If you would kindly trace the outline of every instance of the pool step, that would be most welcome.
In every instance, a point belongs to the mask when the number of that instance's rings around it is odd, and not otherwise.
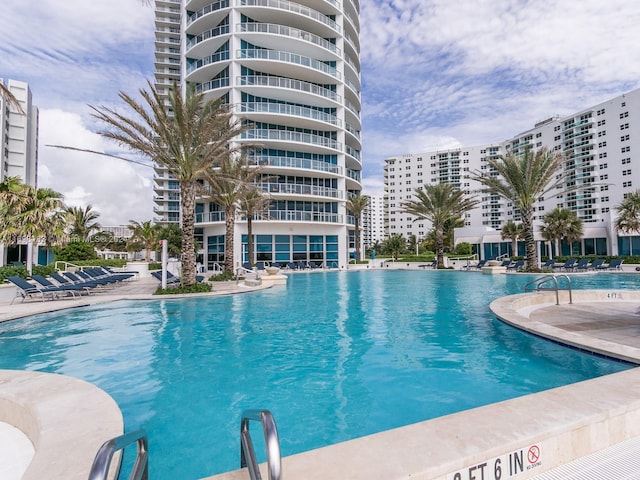
[[[636,437],[591,454],[533,477],[529,480],[636,480],[640,478],[640,437]]]

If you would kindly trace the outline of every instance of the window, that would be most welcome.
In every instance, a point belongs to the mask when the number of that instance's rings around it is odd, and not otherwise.
[[[626,176],[631,175],[631,169],[627,169],[629,170],[625,170],[622,172],[623,176]]]
[[[599,158],[606,158],[607,156],[607,152],[604,152],[599,154]]]
[[[632,186],[632,182],[630,179],[629,181],[623,182],[623,187],[625,188],[630,187]]]
[[[605,109],[603,109],[605,108],[601,109],[597,111],[597,115],[601,115],[605,113]]]
[[[621,153],[625,153],[630,152],[630,146],[625,146],[627,147],[622,147],[621,149]]]
[[[600,148],[606,147],[607,144],[606,141],[602,141],[604,142],[600,142],[598,145],[599,149]]]
[[[609,179],[608,178],[608,174],[603,174],[605,175],[600,175],[600,177],[599,177],[601,181]]]
[[[606,124],[606,120],[604,119],[602,120],[601,120],[597,122],[597,126],[601,126]]]
[[[601,198],[602,203],[603,202],[607,202],[609,201],[609,197],[607,196],[605,196]]]
[[[602,164],[601,164],[600,168],[603,169],[609,168],[608,167],[608,163],[604,163]]]
[[[629,112],[628,111],[626,112],[620,113],[620,119],[622,119],[628,117]],[[624,106],[624,103],[623,104]]]
[[[606,135],[606,130],[605,130],[598,132],[598,137],[601,137]]]
[[[629,158],[623,158],[622,161],[622,165],[629,164],[631,162],[631,158],[627,157]]]
[[[624,130],[629,128],[629,124],[627,123],[623,124],[620,125],[620,130]]]
[[[609,207],[606,207],[601,209],[601,213],[607,213],[611,210],[610,209]]]
[[[609,189],[608,185],[603,185],[600,187],[600,191],[608,191],[608,187]]]
[[[629,134],[623,136],[621,136],[620,139],[621,142],[626,141],[628,141],[630,138]]]

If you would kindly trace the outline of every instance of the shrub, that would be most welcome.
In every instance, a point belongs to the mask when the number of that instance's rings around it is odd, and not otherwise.
[[[5,283],[6,278],[10,276],[15,276],[20,277],[27,280],[28,275],[27,270],[25,266],[5,266],[0,268],[0,280]]]
[[[97,260],[98,258],[93,245],[87,242],[71,242],[63,247],[54,247],[55,258],[59,261],[65,261],[73,263],[77,263],[77,261],[88,260]]]
[[[160,270],[162,269],[162,265],[161,262],[150,262],[148,265],[148,267],[149,271]]]
[[[234,280],[237,278],[230,272],[223,272],[221,273],[216,275],[212,275],[209,279],[211,281],[227,281]]]
[[[183,294],[200,293],[204,293],[211,292],[212,288],[210,284],[206,283],[197,283],[190,286],[181,286],[164,289],[160,287],[153,293],[156,295],[164,295]]]

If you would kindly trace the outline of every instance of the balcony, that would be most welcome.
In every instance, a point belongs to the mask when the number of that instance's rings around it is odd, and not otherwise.
[[[214,38],[223,35],[228,34],[230,31],[229,25],[223,25],[218,27],[208,30],[192,38],[188,41],[186,46],[187,50],[202,42],[211,38]]]
[[[264,129],[251,129],[241,134],[241,139],[262,140],[270,140],[286,142],[296,142],[310,144],[341,151],[342,144],[333,139],[313,134],[291,131]]]
[[[236,29],[238,32],[255,33],[262,33],[286,36],[291,38],[303,40],[330,51],[340,57],[341,52],[339,48],[334,44],[319,36],[306,31],[290,27],[284,25],[264,23],[242,23],[237,25]]]
[[[212,80],[211,81],[195,85],[196,92],[203,92],[220,88],[229,87],[229,77],[224,77]]]
[[[317,95],[338,103],[342,101],[342,97],[333,91],[308,82],[281,77],[258,75],[237,76],[237,86],[249,86],[270,87],[279,88]]]
[[[266,165],[272,167],[306,169],[341,175],[343,170],[340,166],[330,163],[307,159],[299,158],[275,156],[259,156],[255,157],[250,157],[250,160],[260,165]]]
[[[269,210],[268,215],[271,220],[291,222],[309,222],[332,223],[342,223],[344,216],[339,214],[319,212],[302,211],[292,210]]]
[[[279,115],[287,115],[305,118],[327,123],[336,126],[341,126],[341,121],[336,116],[306,107],[278,103],[262,102],[248,102],[240,104],[240,109],[241,113],[267,113]]]
[[[275,183],[263,183],[258,186],[264,191],[273,194],[298,195],[325,197],[335,199],[343,199],[343,191],[333,188],[301,184]]]
[[[255,49],[241,49],[236,52],[236,58],[241,59],[248,59],[269,60],[289,63],[309,68],[326,74],[337,79],[341,79],[341,74],[333,67],[318,60],[297,54],[283,51],[260,49]]]
[[[225,212],[218,211],[214,212],[195,213],[195,224],[203,223],[224,222],[226,218]]]
[[[187,66],[187,74],[190,74],[194,71],[207,65],[223,61],[229,60],[229,50],[225,51],[221,51],[192,63]]]
[[[219,0],[221,1],[214,2],[204,7],[198,11],[193,13],[187,20],[187,25],[189,25],[198,19],[207,14],[215,11],[229,7],[229,0]]]
[[[238,5],[243,6],[253,6],[273,8],[287,11],[305,16],[310,18],[327,26],[337,32],[341,32],[341,27],[327,16],[315,10],[297,3],[291,2],[284,0],[238,0]]]

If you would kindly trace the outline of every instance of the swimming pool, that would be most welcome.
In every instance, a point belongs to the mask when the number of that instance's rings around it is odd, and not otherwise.
[[[571,350],[521,332],[494,319],[487,306],[492,299],[519,292],[532,277],[521,275],[487,275],[471,272],[365,271],[290,275],[288,285],[248,295],[202,299],[120,302],[33,317],[0,325],[0,367],[61,373],[91,381],[111,394],[123,410],[127,430],[143,427],[149,432],[152,478],[190,480],[239,467],[239,417],[245,408],[269,408],[278,423],[283,456],[474,407],[626,369],[626,365]],[[638,288],[640,281],[635,275],[600,274],[574,277],[574,288]]]

